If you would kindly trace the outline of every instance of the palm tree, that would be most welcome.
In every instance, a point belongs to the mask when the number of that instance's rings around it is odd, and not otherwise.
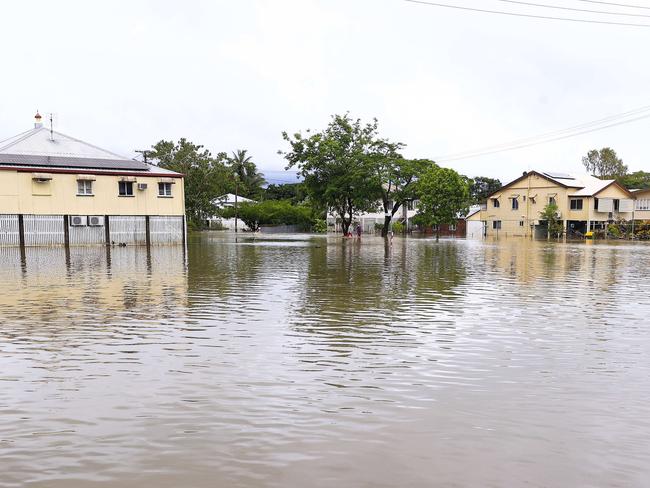
[[[255,163],[252,161],[252,157],[247,155],[247,150],[237,149],[229,159],[230,167],[234,175],[239,181],[240,194],[248,198],[258,198],[262,191],[262,187],[266,182],[262,174],[258,170]]]

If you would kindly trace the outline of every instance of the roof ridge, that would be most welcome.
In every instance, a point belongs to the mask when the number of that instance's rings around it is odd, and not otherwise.
[[[34,128],[23,132],[0,141],[0,145],[1,144],[7,141],[12,140],[12,141],[4,146],[0,146],[0,152],[26,139],[30,136],[40,131],[41,128]]]
[[[84,144],[93,148],[107,153],[117,157],[117,158],[125,160],[129,160],[129,158],[124,156],[105,149],[77,138],[68,135],[57,131],[52,131],[53,133],[67,138],[80,143]]]

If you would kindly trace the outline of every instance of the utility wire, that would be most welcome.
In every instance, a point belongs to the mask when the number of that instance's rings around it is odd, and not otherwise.
[[[579,12],[591,13],[598,14],[613,15],[633,17],[640,17],[649,18],[650,15],[646,14],[613,12],[611,11],[605,11],[586,9],[575,8],[544,4],[528,2],[524,1],[512,0],[495,0],[506,3],[525,5],[529,6],[545,8],[556,9]]]
[[[519,145],[508,148],[478,153],[466,156],[442,158],[434,158],[435,161],[446,162],[483,156],[497,153],[510,151],[522,148],[549,143],[570,138],[589,133],[629,123],[648,118],[650,117],[650,113],[635,118],[606,125],[554,138],[546,140]]]
[[[623,7],[630,8],[645,9],[650,10],[650,7],[646,6],[640,6],[636,5],[624,4],[610,2],[593,0],[576,0],[587,3],[600,4],[606,5]]]
[[[468,11],[495,14],[518,17],[533,18],[547,20],[552,20],[567,21],[581,23],[599,24],[623,26],[634,27],[642,27],[649,28],[650,24],[640,24],[619,22],[582,19],[561,17],[547,16],[501,11],[464,7],[456,5],[445,4],[419,0],[403,0],[407,2],[425,5]]]
[[[579,124],[563,129],[551,131],[529,137],[518,139],[505,143],[477,148],[475,149],[441,156],[440,159],[455,158],[473,154],[502,149],[506,149],[517,145],[542,141],[552,137],[563,135],[586,129],[594,128],[609,122],[614,122],[650,111],[650,105],[632,110],[612,115],[588,122]]]

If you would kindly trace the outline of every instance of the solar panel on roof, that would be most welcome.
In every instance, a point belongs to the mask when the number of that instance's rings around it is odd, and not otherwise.
[[[81,158],[58,156],[17,155],[17,154],[0,154],[0,164],[20,166],[22,165],[33,166],[37,166],[45,168],[81,168],[111,170],[148,171],[150,167],[142,162],[134,160],[122,159]]]
[[[569,174],[565,173],[554,173],[546,172],[548,173],[543,173],[547,176],[556,179],[567,179],[574,180],[575,178]]]

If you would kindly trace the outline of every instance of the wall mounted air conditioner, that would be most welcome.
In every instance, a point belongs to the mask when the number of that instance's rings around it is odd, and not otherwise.
[[[87,225],[87,217],[85,216],[71,216],[69,222],[71,226],[83,226]]]
[[[145,183],[138,183],[137,187],[138,189],[138,190],[142,191],[147,189],[147,184]]]
[[[88,216],[88,225],[91,226],[103,226],[104,224],[104,217],[102,216]]]

